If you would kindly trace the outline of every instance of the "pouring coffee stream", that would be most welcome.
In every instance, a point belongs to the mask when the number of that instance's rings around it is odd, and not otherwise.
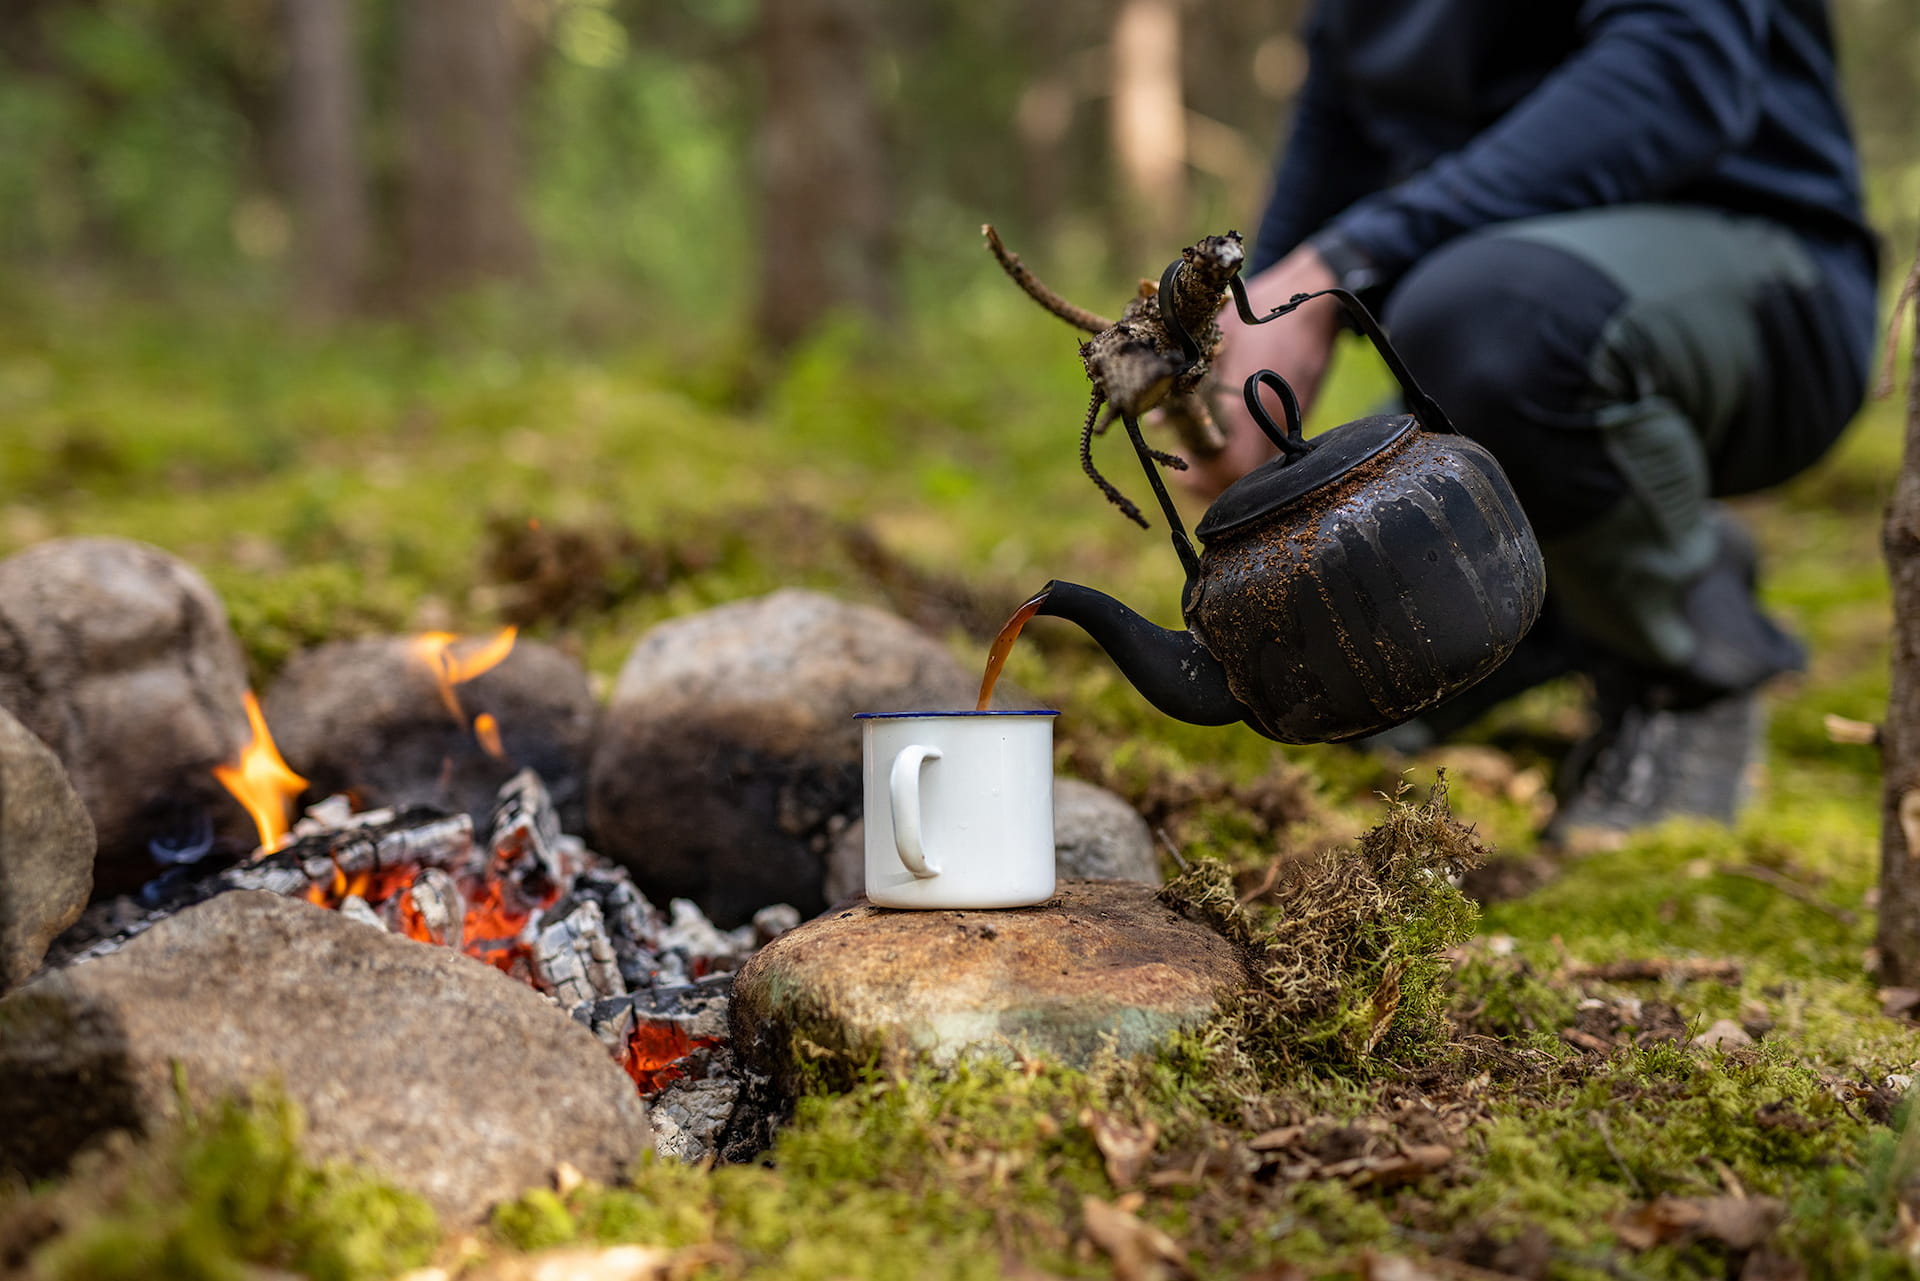
[[[1268,324],[1320,296],[1333,296],[1379,352],[1404,393],[1410,413],[1361,418],[1306,440],[1296,397],[1281,375],[1265,369],[1248,378],[1242,392],[1253,419],[1281,453],[1227,488],[1195,528],[1206,549],[1196,552],[1131,412],[1119,415],[1163,513],[1186,575],[1181,610],[1188,630],[1163,629],[1101,591],[1056,579],[1020,607],[996,642],[980,697],[983,710],[1014,637],[1033,614],[1065,618],[1086,630],[1150,704],[1174,718],[1206,726],[1243,722],[1267,737],[1290,743],[1336,742],[1390,729],[1477,682],[1501,664],[1536,620],[1544,599],[1544,570],[1537,541],[1506,477],[1491,453],[1455,430],[1438,405],[1422,391],[1369,311],[1350,292],[1334,289],[1299,295],[1262,316],[1255,314],[1239,278],[1228,282],[1239,316],[1248,325]],[[1172,306],[1182,261],[1164,272],[1158,296],[1161,318],[1191,366],[1202,354]],[[1263,386],[1278,395],[1287,423],[1281,428],[1261,401]]]
[[[993,694],[1006,660],[1023,628],[1040,610],[1047,598],[1048,590],[1044,589],[1025,602],[1017,609],[992,642],[974,710],[983,712],[990,710]]]

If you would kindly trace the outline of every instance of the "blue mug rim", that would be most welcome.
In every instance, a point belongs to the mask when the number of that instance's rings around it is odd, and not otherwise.
[[[854,718],[864,720],[899,719],[954,718],[1035,716],[1060,716],[1060,711],[1052,709],[1004,710],[998,709],[984,710],[960,710],[893,712],[866,712],[854,714]]]

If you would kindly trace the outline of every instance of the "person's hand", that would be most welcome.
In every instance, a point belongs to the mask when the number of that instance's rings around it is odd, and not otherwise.
[[[1215,418],[1226,439],[1225,447],[1215,456],[1188,459],[1189,469],[1177,474],[1188,489],[1209,500],[1277,451],[1247,411],[1240,391],[1247,377],[1266,368],[1279,373],[1294,389],[1304,414],[1312,405],[1334,344],[1340,314],[1336,300],[1316,299],[1286,317],[1258,327],[1245,325],[1230,305],[1219,318],[1225,344],[1213,363],[1213,374],[1221,391],[1213,400]],[[1262,315],[1296,295],[1333,287],[1337,280],[1313,248],[1304,246],[1245,282],[1254,314]],[[1285,426],[1276,396],[1267,391],[1265,401],[1275,421]]]

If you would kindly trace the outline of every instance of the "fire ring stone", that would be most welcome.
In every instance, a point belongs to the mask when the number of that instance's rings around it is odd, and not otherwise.
[[[995,911],[892,911],[856,899],[772,941],[736,975],[731,1013],[737,1054],[791,1092],[805,1075],[839,1083],[875,1055],[892,1063],[950,1063],[969,1052],[1035,1056],[1082,1068],[1107,1051],[1127,1057],[1151,1051],[1175,1031],[1205,1022],[1248,982],[1243,960],[1228,940],[1157,901],[1153,887],[1130,881],[1062,881],[1055,899],[1036,908]]]

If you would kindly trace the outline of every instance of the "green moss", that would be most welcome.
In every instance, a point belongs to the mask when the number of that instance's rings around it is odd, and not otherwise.
[[[440,1234],[433,1214],[422,1200],[354,1170],[310,1165],[300,1156],[298,1111],[281,1099],[249,1104],[227,1103],[179,1130],[117,1157],[94,1156],[67,1182],[39,1193],[29,1210],[59,1223],[61,1234],[35,1256],[33,1265],[50,1281],[109,1281],[116,1278],[236,1278],[252,1276],[254,1265],[288,1269],[324,1281],[382,1278],[426,1260]]]
[[[579,1227],[565,1202],[555,1193],[546,1189],[534,1189],[522,1195],[519,1199],[496,1208],[491,1220],[493,1230],[503,1240],[520,1250],[532,1250],[561,1245],[573,1241],[579,1233]]]
[[[1275,1068],[1301,1066],[1366,1073],[1428,1055],[1447,1040],[1444,952],[1471,936],[1478,910],[1453,884],[1453,878],[1479,861],[1481,850],[1468,831],[1451,820],[1442,783],[1424,805],[1390,801],[1387,817],[1351,850],[1337,850],[1294,866],[1271,892],[1250,903],[1242,902],[1224,863],[1204,859],[1167,885],[1161,896],[1174,905],[1211,922],[1253,954],[1257,982],[1236,1015],[1255,1055]]]
[[[221,573],[214,576],[237,635],[242,638],[254,684],[263,685],[295,652],[329,641],[401,631],[407,626],[409,605],[384,593],[373,593],[348,564],[334,561],[300,565],[272,575]]]
[[[744,1277],[998,1277],[1008,1249],[1062,1266],[1081,1195],[1115,1195],[1082,1112],[1113,1105],[1100,1083],[1083,1074],[970,1060],[946,1074],[923,1072],[907,1077],[870,1076],[850,1094],[808,1096],[761,1165],[721,1167],[708,1172],[665,1161],[643,1160],[625,1187],[582,1187],[564,1201],[547,1192],[532,1193],[495,1213],[494,1232],[517,1249],[586,1239],[676,1247],[717,1243],[741,1260]]]

